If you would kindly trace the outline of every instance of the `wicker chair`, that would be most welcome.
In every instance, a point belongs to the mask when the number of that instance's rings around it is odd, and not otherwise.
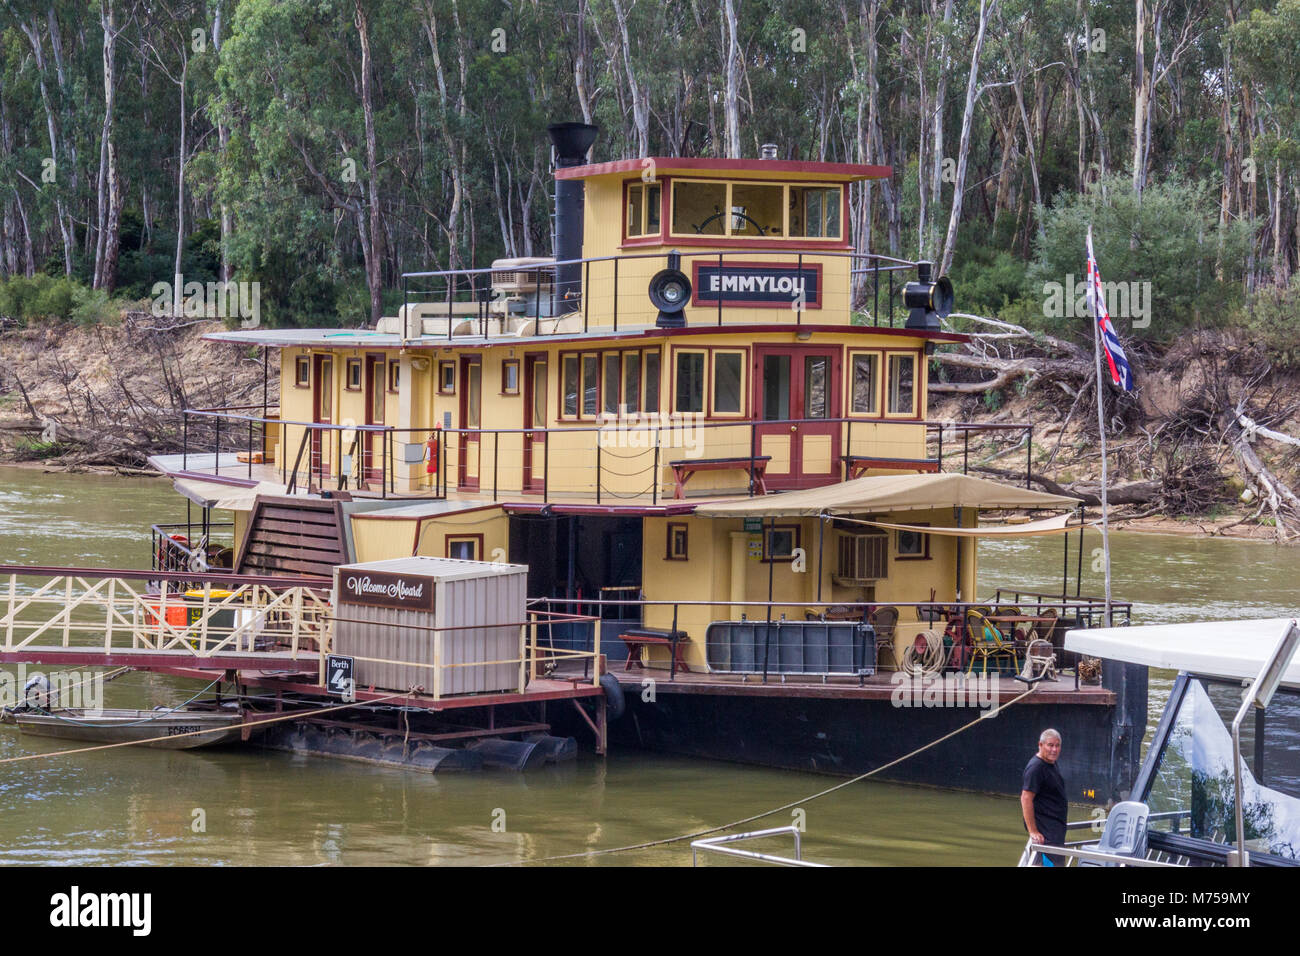
[[[878,666],[881,659],[881,649],[888,647],[889,655],[893,662],[892,667],[896,671],[899,666],[898,659],[894,647],[896,628],[899,618],[898,608],[891,606],[883,606],[875,609],[871,616],[871,622],[875,631],[876,653]]]
[[[987,674],[987,665],[990,658],[1009,658],[1012,664],[1013,673],[1019,671],[1019,659],[1014,643],[1006,638],[999,629],[978,610],[971,608],[966,613],[967,631],[970,643],[971,655],[966,671],[971,674],[977,657],[981,659],[982,665],[981,673]]]

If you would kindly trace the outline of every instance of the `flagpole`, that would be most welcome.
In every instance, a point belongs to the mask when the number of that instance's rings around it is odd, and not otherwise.
[[[1110,558],[1108,532],[1108,475],[1104,412],[1104,388],[1102,374],[1100,328],[1095,316],[1091,319],[1094,335],[1094,350],[1096,370],[1098,423],[1101,446],[1101,480],[1100,497],[1101,503],[1103,555],[1105,587],[1104,625],[1109,628],[1112,624],[1112,603]]]

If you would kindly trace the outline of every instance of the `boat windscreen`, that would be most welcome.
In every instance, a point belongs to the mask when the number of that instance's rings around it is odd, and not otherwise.
[[[1240,686],[1194,677],[1189,679],[1160,755],[1158,768],[1144,799],[1150,807],[1153,830],[1178,833],[1217,844],[1236,842],[1232,736],[1230,727],[1241,698]],[[1247,849],[1289,860],[1300,860],[1300,692],[1281,690],[1261,718],[1246,721],[1242,729],[1244,819]]]

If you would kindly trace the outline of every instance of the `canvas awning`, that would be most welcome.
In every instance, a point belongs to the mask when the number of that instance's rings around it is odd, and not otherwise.
[[[932,535],[960,537],[1022,537],[1069,533],[1080,528],[1079,522],[1072,522],[1073,516],[1069,512],[1039,520],[1014,523],[1003,523],[970,527],[939,527],[927,525],[914,525],[876,521],[858,521],[854,519],[839,519],[861,525],[892,530],[912,531]]]
[[[959,473],[868,476],[819,488],[788,492],[733,501],[699,505],[694,514],[706,517],[781,517],[860,514],[958,507],[984,510],[1073,509],[1080,503],[1079,499],[1035,491]]]
[[[202,507],[239,511],[251,511],[258,495],[281,496],[285,494],[285,485],[274,482],[261,482],[254,486],[240,486],[216,482],[211,482],[187,478],[174,480],[175,490]]]

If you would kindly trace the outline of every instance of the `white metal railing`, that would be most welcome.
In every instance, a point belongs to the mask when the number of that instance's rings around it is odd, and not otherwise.
[[[705,838],[691,842],[693,861],[693,866],[699,866],[699,852],[709,852],[779,865],[801,867],[823,867],[827,865],[808,861],[802,860],[800,829],[796,826],[791,826]],[[731,843],[768,837],[786,833],[792,834],[794,845],[794,857],[792,858],[746,850],[726,845]]]

